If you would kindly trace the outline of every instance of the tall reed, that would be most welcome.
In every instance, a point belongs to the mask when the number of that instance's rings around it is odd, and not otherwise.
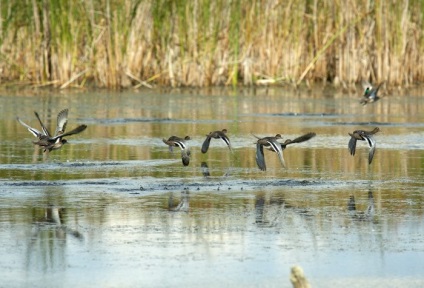
[[[0,1],[0,81],[3,86],[19,84],[30,85],[51,85],[63,88],[89,86],[114,88],[159,85],[181,86],[250,85],[281,83],[321,82],[348,85],[364,80],[375,82],[385,81],[392,85],[407,85],[424,80],[424,52],[424,0],[383,1],[349,0],[290,0],[286,1],[264,0],[183,0],[179,1],[167,0],[87,0],[83,1],[63,0]]]

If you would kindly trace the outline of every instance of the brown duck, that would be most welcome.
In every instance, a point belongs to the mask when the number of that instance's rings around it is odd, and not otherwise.
[[[348,148],[350,152],[351,155],[354,156],[356,151],[356,143],[358,140],[367,142],[369,147],[370,147],[368,160],[369,158],[369,163],[370,165],[372,161],[375,153],[376,147],[376,142],[373,136],[375,134],[381,130],[377,127],[371,131],[357,130],[352,133],[348,133],[351,137],[348,144]]]
[[[227,135],[227,131],[228,130],[224,129],[220,131],[216,131],[210,132],[207,136],[206,134],[206,138],[202,145],[201,151],[202,153],[206,153],[208,151],[210,143],[212,138],[216,139],[220,139],[227,145],[231,152],[231,148],[230,141]]]
[[[80,133],[86,129],[88,125],[80,125],[74,129],[68,132],[64,132],[66,127],[68,119],[68,109],[65,109],[58,113],[57,120],[57,124],[54,136],[53,136],[41,120],[39,115],[36,111],[34,113],[38,120],[41,126],[42,132],[30,126],[25,123],[17,116],[17,120],[33,134],[39,140],[33,142],[34,144],[39,146],[43,148],[44,152],[49,151],[60,149],[63,145],[67,143],[67,140],[62,137],[64,137]]]
[[[185,136],[185,138],[181,138],[176,136],[171,136],[168,140],[164,139],[162,139],[164,143],[168,145],[171,152],[173,151],[173,147],[178,147],[182,150],[181,151],[182,162],[184,166],[188,166],[189,164],[191,152],[187,144],[186,145],[186,140],[190,140],[191,139],[189,136]]]

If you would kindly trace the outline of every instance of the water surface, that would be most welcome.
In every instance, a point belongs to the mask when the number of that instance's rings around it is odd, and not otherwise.
[[[289,272],[293,265],[301,265],[313,287],[336,287],[342,285],[353,287],[422,287],[424,283],[424,218],[423,214],[424,180],[424,95],[420,89],[387,94],[373,105],[362,106],[358,103],[360,94],[320,89],[299,92],[289,89],[262,89],[211,89],[207,90],[187,89],[163,91],[149,90],[114,93],[105,91],[89,92],[59,92],[37,91],[15,95],[4,93],[0,96],[0,224],[2,283],[9,287],[68,287],[73,285],[108,287],[165,287],[183,285],[187,287],[259,287],[290,287]],[[57,112],[69,107],[68,130],[81,124],[88,124],[87,131],[68,137],[70,143],[46,156],[32,145],[34,137],[16,121],[16,116],[39,129],[33,110],[54,130]],[[283,154],[288,168],[282,168],[275,154],[265,150],[267,171],[259,171],[255,161],[255,136],[272,136],[279,133],[291,139],[312,131],[318,135],[306,143],[289,145]],[[365,143],[359,143],[354,158],[348,153],[349,132],[358,129],[372,130],[377,125],[382,131],[376,135],[377,150],[372,163],[368,165],[368,149]],[[187,168],[182,165],[179,151],[170,152],[162,140],[172,135],[190,136],[191,161]],[[226,128],[232,144],[232,153],[222,141],[213,139],[206,155],[199,151],[207,133]]]

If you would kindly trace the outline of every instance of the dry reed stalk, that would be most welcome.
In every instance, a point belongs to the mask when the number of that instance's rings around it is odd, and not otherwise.
[[[374,82],[385,80],[390,84],[402,85],[424,80],[424,67],[415,64],[424,61],[424,2],[415,0],[391,1],[335,1],[323,0],[255,1],[239,0],[235,1],[211,0],[180,1],[162,0],[152,1],[108,0],[100,2],[89,0],[80,5],[70,0],[57,1],[35,0],[26,2],[12,0],[0,6],[2,16],[0,46],[1,51],[0,62],[0,81],[16,80],[52,83],[49,79],[61,86],[81,71],[87,71],[83,77],[74,80],[78,85],[90,81],[101,87],[127,87],[145,82],[172,86],[249,85],[288,82],[296,80],[341,83],[344,87],[364,79]],[[372,11],[362,21],[354,22],[366,11]]]
[[[365,17],[368,13],[364,14],[366,15],[362,15],[355,19],[353,23],[349,23],[334,34],[317,53],[315,57],[312,60],[307,67],[302,73],[298,81],[297,80],[297,85],[299,85],[309,71],[313,66],[315,63],[328,48],[332,45],[335,40],[345,33],[349,26],[355,25]]]

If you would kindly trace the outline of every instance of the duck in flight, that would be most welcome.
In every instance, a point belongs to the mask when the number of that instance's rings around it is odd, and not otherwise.
[[[169,150],[172,152],[173,151],[173,147],[178,147],[182,150],[181,151],[182,162],[184,166],[188,166],[189,164],[191,152],[187,144],[186,145],[186,140],[192,139],[188,136],[184,137],[186,138],[182,138],[175,136],[171,136],[171,137],[167,139],[169,140],[163,139],[162,140],[165,144],[169,146]]]
[[[231,146],[230,141],[227,135],[227,131],[228,130],[224,129],[220,131],[216,131],[210,132],[207,136],[206,134],[206,138],[204,141],[202,145],[201,151],[202,153],[206,153],[208,151],[210,143],[212,138],[216,139],[220,139],[227,145],[231,152]]]
[[[376,147],[376,142],[373,136],[375,134],[381,130],[377,127],[371,131],[357,130],[352,133],[348,133],[351,137],[348,144],[348,148],[351,155],[354,156],[356,151],[356,144],[358,140],[367,142],[369,147],[370,147],[368,161],[370,165],[372,161],[375,153]]]
[[[286,167],[283,155],[283,150],[285,150],[288,145],[295,143],[299,143],[307,141],[316,136],[316,133],[312,132],[305,134],[292,140],[288,139],[283,143],[278,142],[279,139],[282,139],[282,137],[279,133],[272,137],[267,137],[261,138],[257,136],[252,135],[258,139],[256,143],[256,162],[260,170],[266,171],[266,166],[264,154],[263,150],[265,146],[265,148],[273,152],[277,153],[282,166]]]
[[[364,105],[378,101],[380,98],[377,94],[381,86],[384,82],[382,82],[376,86],[371,85],[369,82],[363,82],[362,84],[364,88],[364,92],[363,97],[360,101],[361,104]]]
[[[65,110],[60,111],[57,117],[57,124],[54,136],[52,135],[42,121],[38,113],[34,112],[35,115],[41,125],[42,131],[36,129],[23,122],[18,116],[17,118],[18,122],[28,129],[38,140],[32,142],[36,145],[40,146],[44,152],[60,149],[68,141],[64,137],[80,133],[86,129],[87,125],[83,124],[68,132],[65,132],[66,127],[68,119],[68,109],[63,109]]]

